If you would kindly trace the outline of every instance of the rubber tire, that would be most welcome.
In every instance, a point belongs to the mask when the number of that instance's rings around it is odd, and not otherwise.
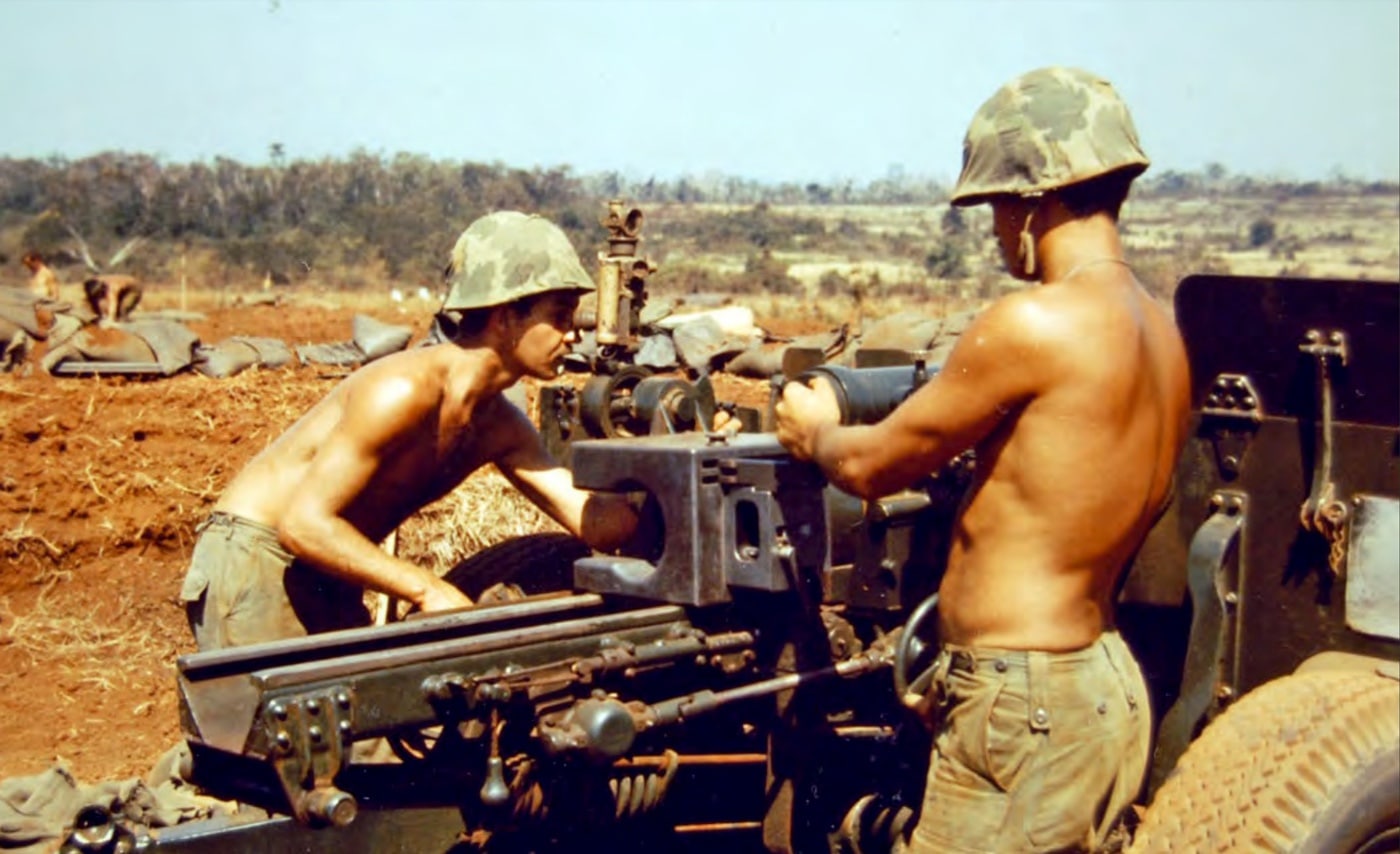
[[[512,538],[488,547],[466,558],[444,574],[443,578],[475,600],[483,591],[497,583],[512,583],[520,586],[527,595],[573,589],[573,563],[578,559],[592,554],[591,549],[581,540],[566,532],[543,532]]]
[[[1324,671],[1284,676],[1249,693],[1208,726],[1188,750],[1155,797],[1135,835],[1130,852],[1201,851],[1220,852],[1242,850],[1333,854],[1353,851],[1384,833],[1400,833],[1400,682],[1376,674],[1353,671]],[[1397,851],[1391,839],[1387,846],[1372,850]]]

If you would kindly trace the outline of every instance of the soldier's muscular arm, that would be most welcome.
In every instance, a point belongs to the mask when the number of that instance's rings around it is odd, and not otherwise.
[[[860,497],[875,498],[906,488],[987,437],[1003,419],[1013,414],[1041,388],[1049,357],[1045,325],[1034,306],[1012,296],[986,309],[961,337],[941,371],[877,425],[835,425],[827,406],[813,401],[814,390],[789,388],[777,410],[779,438],[796,456],[815,460],[835,485]]]
[[[625,495],[586,491],[574,487],[572,473],[557,462],[546,450],[538,432],[525,416],[517,412],[508,426],[513,434],[509,450],[496,460],[497,467],[507,479],[543,511],[569,531],[599,551],[612,551],[626,543],[635,531],[639,518]]]
[[[322,444],[302,480],[295,487],[295,493],[279,525],[280,541],[295,555],[329,574],[409,601],[426,611],[468,606],[472,600],[428,570],[387,554],[341,515],[363,493],[399,443],[415,441],[424,410],[432,405],[409,377],[394,377],[357,388],[347,399],[340,421]]]

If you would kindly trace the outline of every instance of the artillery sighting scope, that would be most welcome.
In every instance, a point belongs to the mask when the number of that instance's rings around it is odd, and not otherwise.
[[[601,350],[610,358],[625,353],[635,346],[640,322],[640,311],[645,301],[645,280],[657,268],[650,260],[636,254],[644,215],[639,208],[625,208],[621,200],[611,200],[607,213],[600,221],[609,233],[606,251],[600,252],[597,279],[595,337]]]

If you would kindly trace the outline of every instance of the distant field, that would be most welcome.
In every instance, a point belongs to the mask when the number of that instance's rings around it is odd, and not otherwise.
[[[950,231],[948,205],[738,205],[646,204],[641,250],[661,266],[649,285],[654,297],[705,304],[728,300],[750,303],[771,317],[792,312],[813,323],[845,323],[855,314],[857,298],[866,317],[912,308],[942,312],[980,304],[1019,284],[1006,274],[991,235],[988,208],[959,209],[960,228]],[[1168,298],[1182,276],[1202,272],[1400,280],[1400,197],[1377,195],[1303,195],[1285,185],[1275,197],[1130,197],[1121,220],[1129,257],[1140,279],[1159,296]],[[219,259],[217,243],[190,250],[187,258],[169,249],[161,256],[150,246],[136,260],[152,256],[143,308],[181,308],[181,277],[190,293],[215,293],[220,307],[260,292],[265,272],[233,267]],[[440,281],[394,281],[378,258],[371,257],[358,267],[320,267],[295,279],[285,293],[338,306],[377,303],[393,289],[412,296],[425,288],[428,299],[409,296],[397,309],[415,315],[429,312],[442,295]],[[14,257],[0,272],[0,284],[21,285],[26,275]],[[952,246],[958,259],[955,275],[931,262],[931,256]],[[58,271],[69,287],[82,279],[80,267]],[[597,228],[595,248],[580,246],[586,262],[601,245],[605,234]],[[14,226],[4,245],[19,245]],[[762,264],[765,275],[754,274],[755,262]]]
[[[1260,198],[1130,199],[1122,216],[1125,244],[1141,278],[1159,294],[1169,295],[1181,277],[1194,272],[1383,279],[1400,279],[1400,198],[1359,196],[1351,198]],[[925,270],[923,253],[939,239],[947,206],[835,206],[795,205],[771,207],[773,216],[818,220],[829,231],[857,231],[863,239],[834,248],[819,238],[800,248],[774,250],[771,256],[814,297],[822,277],[833,272],[853,282],[873,283],[868,298],[896,292],[905,303],[920,291],[953,300],[988,298],[1015,284],[1005,273],[990,234],[990,216],[987,208],[964,209],[965,276],[937,279]],[[668,218],[735,213],[743,208],[717,205],[660,206],[648,211],[648,231],[668,262],[700,266],[726,276],[744,271],[746,255],[671,242],[667,232]],[[1273,238],[1262,245],[1251,246],[1251,228],[1262,220],[1273,224]]]
[[[1275,201],[1226,199],[1129,203],[1124,219],[1129,232],[1127,242],[1130,249],[1162,251],[1195,243],[1203,245],[1228,267],[1228,272],[1245,275],[1302,275],[1306,276],[1393,279],[1400,275],[1400,199],[1365,197],[1352,199],[1290,199]],[[1258,220],[1269,220],[1276,224],[1277,234],[1271,244],[1256,248],[1248,247],[1250,226]]]

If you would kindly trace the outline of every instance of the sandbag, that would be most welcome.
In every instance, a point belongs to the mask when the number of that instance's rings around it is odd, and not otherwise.
[[[767,379],[781,372],[783,354],[787,348],[765,349],[760,345],[756,345],[736,355],[725,364],[723,369],[726,373],[758,379]]]
[[[726,306],[720,308],[677,314],[671,314],[655,321],[654,325],[665,330],[676,331],[683,327],[699,321],[710,320],[726,335],[750,336],[758,333],[753,310],[746,306]]]
[[[0,333],[7,339],[12,336],[15,328],[23,329],[32,339],[41,340],[46,338],[55,318],[71,311],[72,306],[66,302],[50,300],[44,297],[38,297],[24,290],[9,288],[0,288]]]
[[[196,371],[207,377],[218,379],[231,377],[258,363],[257,350],[245,342],[234,339],[230,339],[202,350],[194,365]]]
[[[34,339],[23,330],[15,327],[6,334],[5,325],[0,321],[0,345],[3,345],[3,351],[0,351],[0,372],[11,372],[20,367],[26,360],[34,344]]]
[[[861,347],[915,351],[928,349],[939,334],[943,324],[942,319],[913,312],[906,311],[866,324],[860,339]]]
[[[84,327],[84,322],[71,314],[65,313],[54,315],[48,333],[48,342],[50,349],[63,344]]]
[[[714,316],[704,315],[675,329],[672,334],[672,340],[678,355],[684,364],[702,373],[708,373],[715,359],[746,350],[754,343],[755,335],[726,331]]]
[[[248,343],[257,350],[262,368],[278,368],[283,367],[294,362],[293,350],[281,339],[264,338],[240,337],[239,340]]]
[[[337,342],[333,343],[300,345],[295,348],[296,357],[303,363],[348,367],[357,366],[367,360],[364,353],[354,342]]]
[[[411,327],[388,324],[365,315],[356,314],[352,319],[352,341],[363,353],[367,362],[404,349],[412,336]]]
[[[81,327],[59,346],[50,348],[41,363],[45,370],[51,372],[59,365],[69,361],[117,363],[154,366],[164,375],[171,375],[193,363],[199,339],[194,332],[179,324],[168,321],[142,320],[106,326],[91,324]]]
[[[213,378],[225,378],[233,376],[253,366],[275,368],[284,366],[293,360],[292,350],[280,339],[234,336],[212,347],[203,348],[194,368],[204,375]]]
[[[669,300],[652,298],[647,301],[639,311],[638,322],[643,329],[657,324],[663,319],[673,313],[675,307],[673,302]]]
[[[199,343],[198,336],[187,327],[172,321],[142,319],[114,325],[116,329],[138,336],[149,346],[154,355],[154,359],[164,374],[169,375],[190,366],[195,360],[195,349]]]
[[[41,362],[43,368],[50,372],[60,364],[69,361],[142,363],[153,363],[156,359],[154,350],[139,336],[125,330],[88,325],[79,330],[61,346],[50,349]]]
[[[674,343],[669,336],[662,334],[643,337],[635,354],[633,360],[635,364],[657,370],[666,370],[676,366],[677,358],[677,352]]]

